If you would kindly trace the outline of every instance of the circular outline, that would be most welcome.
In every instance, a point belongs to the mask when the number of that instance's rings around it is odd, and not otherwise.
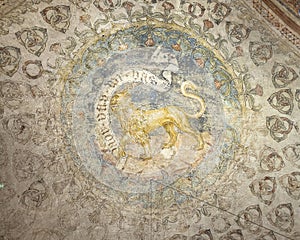
[[[42,76],[42,75],[44,71],[42,64],[43,63],[39,60],[28,60],[23,64],[22,69],[23,73],[25,74],[27,78],[32,79],[36,79]],[[28,64],[29,65],[35,65],[39,68],[39,72],[35,75],[30,75],[27,71]]]
[[[237,94],[235,96],[241,107],[238,110],[238,114],[234,115],[230,120],[232,121],[233,125],[237,124],[241,124],[243,118],[241,118],[245,113],[245,103],[242,92],[243,87],[242,80],[237,77],[234,72],[230,65],[228,65],[221,55],[216,49],[212,49],[204,39],[198,36],[192,31],[181,27],[175,24],[171,24],[174,28],[173,29],[189,34],[189,37],[196,39],[197,46],[207,47],[208,51],[212,52],[215,60],[220,62],[222,66],[219,70],[219,74],[227,73],[227,76],[231,78],[228,80],[234,82],[234,86],[236,90]],[[72,83],[67,81],[70,74],[72,74],[72,70],[81,59],[89,48],[94,45],[99,41],[108,39],[112,34],[117,34],[120,30],[124,30],[124,26],[116,25],[114,29],[105,33],[100,36],[96,36],[84,45],[77,53],[73,60],[67,64],[64,68],[60,69],[58,73],[62,82],[62,92],[69,91],[68,88]],[[155,20],[153,20],[150,22],[156,26],[154,27],[163,27],[170,30],[170,24],[165,24]],[[78,167],[80,166],[80,158],[75,152],[75,156],[70,152],[68,155],[70,156]],[[127,29],[132,28],[138,26],[142,27],[149,26],[149,22],[143,20],[143,22],[130,25]],[[228,128],[228,135],[236,136],[237,132],[235,132],[234,128]],[[67,142],[72,145],[73,140],[67,135]],[[62,119],[62,123],[66,123],[65,127],[70,127],[70,123]],[[232,107],[223,105],[226,110],[232,111]],[[163,187],[163,185],[157,182],[156,186]],[[236,138],[230,143],[231,144],[235,144]],[[62,103],[64,97],[62,93],[61,98]],[[151,182],[151,190],[153,185],[153,181],[149,181]],[[89,175],[89,173],[85,170],[83,171]],[[70,129],[65,131],[70,133]],[[65,104],[73,104],[69,102]],[[74,145],[69,147],[74,148]],[[96,177],[91,177],[94,179]]]

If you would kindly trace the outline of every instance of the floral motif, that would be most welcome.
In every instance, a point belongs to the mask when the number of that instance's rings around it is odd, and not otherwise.
[[[0,47],[0,71],[9,76],[12,77],[18,69],[21,55],[20,49],[12,46],[8,46],[6,47]]]
[[[76,208],[75,207],[71,205],[72,206],[65,205],[67,206],[63,206],[58,212],[58,216],[59,222],[60,227],[66,230],[71,231],[75,231],[80,223],[79,217],[79,213],[78,213]]]
[[[226,3],[212,2],[209,7],[210,13],[210,15],[214,22],[219,25],[230,13],[232,9],[225,4]]]
[[[50,48],[50,51],[52,51],[60,55],[64,56],[65,54],[65,53],[61,44],[62,43],[54,43],[50,46],[49,50]]]
[[[263,96],[263,87],[259,84],[255,84],[257,85],[253,88],[252,88],[249,80],[251,78],[249,74],[245,74],[243,77],[244,95],[245,100],[246,102],[246,106],[250,108],[250,109],[254,111],[258,111],[261,110],[262,106],[260,105],[256,105],[255,102],[255,95],[258,96]],[[237,53],[238,53],[238,51],[234,51]]]
[[[224,235],[219,238],[221,240],[229,240],[233,239],[238,240],[244,240],[244,237],[242,231],[243,230],[237,229],[233,230],[232,230],[228,232],[228,233]]]
[[[149,47],[151,47],[155,45],[155,42],[151,34],[149,34],[146,41],[145,40],[145,45]]]
[[[65,188],[66,188],[70,181],[71,180],[67,178],[65,179],[64,179],[56,181],[52,184],[52,188],[55,194],[59,195],[63,194]]]
[[[273,148],[266,146],[261,150],[259,158],[260,160],[260,167],[262,170],[263,171],[267,172],[280,171],[285,165],[283,159]]]
[[[263,96],[263,87],[261,85],[257,84],[256,84],[255,88],[251,89],[250,92],[251,93],[258,96]]]
[[[300,198],[300,172],[291,172],[293,173],[282,175],[279,179],[280,185],[285,189],[289,196],[293,198],[294,199],[299,200]]]
[[[259,206],[260,205],[253,205],[249,206],[244,210],[239,213],[238,216],[237,222],[240,227],[247,229],[251,232],[259,232],[261,227],[257,226],[262,224],[262,212]],[[255,224],[252,223],[254,222]]]
[[[251,30],[242,24],[235,23],[231,22],[226,22],[226,27],[225,27],[229,40],[233,46],[235,46],[241,44],[244,40],[248,38]]]
[[[84,10],[84,11],[90,8],[90,6],[92,2],[92,0],[68,0],[72,3],[78,8]]]
[[[163,2],[162,7],[163,7],[166,14],[170,14],[171,10],[173,10],[175,8],[173,4],[169,2],[165,1],[167,2]]]
[[[104,225],[109,225],[114,223],[118,220],[119,214],[116,208],[111,204],[107,202],[103,202],[102,204],[101,202],[101,207],[88,214],[88,218],[90,222],[97,224],[101,223]]]
[[[213,21],[212,23],[210,20],[206,19],[204,20],[203,21],[203,25],[204,23],[203,27],[203,31],[207,31],[212,28],[214,27]]]
[[[70,20],[71,16],[70,7],[65,5],[56,5],[58,6],[53,6],[47,7],[43,10],[40,12],[44,20],[49,24],[56,30],[61,32],[64,33],[68,30],[70,24]]]
[[[181,50],[181,45],[178,43],[174,44],[173,43],[172,48],[176,51],[181,51],[182,49]]]
[[[212,222],[213,230],[217,232],[218,233],[222,233],[226,232],[231,226],[231,224],[230,222],[226,216],[217,215],[211,218]]]
[[[298,74],[295,71],[295,70],[290,67],[284,65],[279,63],[275,62],[272,69],[272,81],[275,88],[281,88],[285,87],[294,81],[298,78]]]
[[[282,89],[277,92],[273,93],[267,100],[272,107],[277,110],[281,113],[291,115],[294,107],[293,100],[293,95],[291,89]]]
[[[13,158],[13,164],[15,175],[18,181],[23,181],[27,180],[31,178],[35,175],[40,172],[43,167],[43,158],[40,156],[31,152],[26,150],[22,151],[19,150],[14,153]]]
[[[38,27],[34,26],[36,27],[31,28],[27,28],[17,32],[15,34],[20,43],[21,44],[31,53],[39,57],[44,50],[46,46],[46,43],[48,38],[47,29]]]
[[[0,96],[2,97],[4,105],[9,108],[12,109],[18,109],[25,100],[24,97],[25,96],[29,95],[30,91],[30,85],[21,82],[3,81],[4,82],[0,82]]]
[[[204,6],[199,3],[195,2],[193,3],[186,3],[187,5],[187,12],[191,17],[195,18],[199,18],[203,16],[205,12],[205,10],[206,10]]]
[[[94,0],[94,3],[93,1],[94,6],[98,8],[101,12],[111,12],[117,8],[121,6],[121,0]]]
[[[34,115],[32,114],[21,114],[17,115],[14,115],[9,118],[4,119],[3,122],[3,126],[6,131],[18,142],[22,144],[26,144],[31,138],[33,134],[32,124],[34,123]]]
[[[76,201],[77,200],[78,200],[82,197],[83,191],[84,190],[82,185],[83,185],[78,179],[74,178],[73,177],[70,181],[68,188],[68,193],[72,200]]]
[[[291,203],[288,203],[284,204],[280,204],[275,208],[268,214],[267,213],[267,218],[271,224],[275,226],[281,230],[287,232],[291,232],[294,226],[294,211]]]
[[[275,141],[280,142],[286,139],[291,131],[294,125],[293,121],[290,120],[290,119],[283,117],[281,117],[274,115],[266,118],[266,125],[270,132],[271,137],[272,137]]]
[[[249,187],[252,193],[260,199],[264,204],[269,205],[272,203],[275,198],[275,196],[276,186],[277,186],[275,178],[267,176],[262,179],[258,179],[253,181],[250,185]]]
[[[249,47],[250,56],[253,62],[256,66],[259,66],[264,64],[269,60],[272,58],[273,54],[272,45],[267,43],[254,42],[250,42]]]
[[[27,78],[33,79],[37,79],[37,78],[41,77],[44,71],[42,64],[43,63],[39,60],[27,60],[22,67],[22,70],[24,74],[25,74]],[[33,73],[32,74],[29,70],[28,72],[28,68],[32,68],[33,69]],[[33,68],[37,68],[37,70],[35,69]],[[31,66],[34,65],[35,67]]]
[[[24,21],[26,17],[26,13],[30,12],[35,11],[37,6],[34,6],[43,2],[49,3],[53,0],[38,0],[22,1],[22,4],[18,5],[17,6],[16,2],[12,2],[8,0],[2,0],[1,3],[1,10],[0,31],[0,35],[5,35],[9,34],[11,26],[16,24],[21,25]],[[6,7],[6,11],[4,10]]]
[[[24,206],[30,209],[34,209],[39,208],[44,206],[45,201],[48,197],[48,190],[44,180],[38,180],[40,181],[33,182],[26,191],[23,192],[21,196],[20,201],[23,205]]]
[[[288,145],[282,149],[282,150],[284,154],[285,159],[286,159],[299,168],[300,168],[300,143],[294,143],[296,144],[292,144]]]
[[[135,5],[136,4],[131,3],[133,2],[125,1],[127,2],[123,2],[122,7],[124,7],[126,11],[128,16],[132,16],[131,15],[132,10]]]
[[[191,236],[190,240],[195,240],[202,239],[213,240],[213,236],[210,230],[211,229],[207,229],[203,230],[200,230],[199,233],[192,236]]]
[[[260,235],[258,239],[257,237],[257,240],[268,240],[266,239],[271,240],[277,240],[277,239],[274,233],[272,232],[274,231],[270,231],[266,233]]]

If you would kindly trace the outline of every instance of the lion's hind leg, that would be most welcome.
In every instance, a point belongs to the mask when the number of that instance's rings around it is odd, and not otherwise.
[[[143,131],[137,131],[134,136],[137,143],[141,145],[143,149],[143,154],[142,154],[138,157],[143,160],[148,160],[152,158],[152,156],[150,144],[150,138],[149,134],[148,134]]]
[[[168,142],[164,144],[163,149],[170,148],[174,146],[177,140],[178,134],[176,130],[175,129],[175,124],[172,122],[167,122],[163,124],[163,126],[168,134],[170,139],[169,140]]]

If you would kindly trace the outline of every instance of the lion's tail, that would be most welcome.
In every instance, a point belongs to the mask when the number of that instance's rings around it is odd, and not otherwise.
[[[186,113],[187,116],[191,118],[199,118],[204,114],[206,107],[206,105],[204,99],[201,97],[192,93],[187,92],[187,89],[196,90],[197,88],[197,87],[193,82],[189,81],[186,81],[182,83],[181,87],[181,91],[184,96],[189,97],[195,99],[200,103],[200,107],[199,111],[194,114],[190,114]]]

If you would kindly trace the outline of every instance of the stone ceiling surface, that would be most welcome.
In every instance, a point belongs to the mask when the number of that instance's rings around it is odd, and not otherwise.
[[[189,240],[202,239],[300,239],[300,89],[299,78],[300,70],[299,1],[281,0],[209,0],[205,1],[165,0],[45,0],[11,1],[0,0],[0,25],[0,210],[0,240],[39,239],[63,240],[76,239],[185,239]]]
[[[300,17],[300,2],[291,0],[284,1],[280,0],[254,0],[251,2],[247,2],[250,3],[257,12],[274,28],[275,28],[278,33],[283,37],[287,39],[294,45],[300,48],[300,41],[299,37],[300,29],[299,21]]]

